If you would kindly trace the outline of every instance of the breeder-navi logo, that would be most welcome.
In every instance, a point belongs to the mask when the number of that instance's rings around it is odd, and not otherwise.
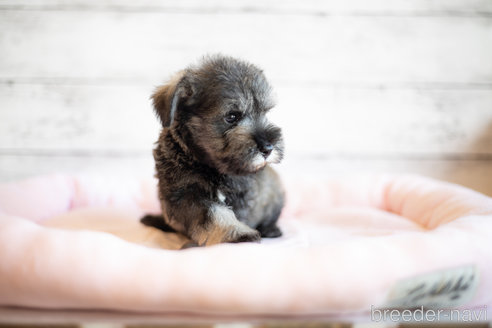
[[[378,309],[371,306],[371,321],[376,322],[430,322],[428,323],[437,322],[460,322],[464,323],[479,322],[487,322],[487,306],[484,306],[478,309],[473,310],[443,309],[424,309],[423,306],[415,310],[403,309],[405,310],[397,309]]]

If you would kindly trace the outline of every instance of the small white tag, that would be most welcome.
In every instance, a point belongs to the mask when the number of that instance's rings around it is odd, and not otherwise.
[[[478,284],[479,278],[478,271],[475,265],[468,265],[429,273],[402,280],[396,283],[389,294],[387,302],[384,307],[389,308],[417,308],[421,307],[428,308],[450,308],[465,304],[470,301],[475,294]]]

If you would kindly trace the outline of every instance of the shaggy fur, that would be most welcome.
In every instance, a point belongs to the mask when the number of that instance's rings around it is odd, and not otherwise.
[[[266,119],[265,115],[274,105],[269,84],[260,69],[253,65],[230,57],[218,55],[206,57],[196,66],[191,66],[179,72],[166,84],[158,88],[152,97],[155,110],[162,124],[163,128],[153,154],[159,183],[159,193],[163,217],[147,216],[141,221],[145,224],[158,227],[163,230],[173,229],[187,236],[199,245],[208,245],[225,242],[236,242],[259,241],[261,237],[277,237],[282,234],[276,224],[284,203],[284,193],[280,180],[269,164],[281,162],[283,154],[283,144],[281,130]]]

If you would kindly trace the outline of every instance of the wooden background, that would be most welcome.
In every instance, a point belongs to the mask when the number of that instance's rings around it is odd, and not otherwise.
[[[149,96],[153,89],[173,73],[206,54],[220,52],[244,58],[262,67],[276,89],[278,104],[270,117],[284,129],[287,148],[286,161],[279,167],[286,174],[351,174],[355,172],[413,172],[460,183],[492,195],[492,0],[305,0],[301,1],[267,0],[230,1],[170,0],[121,1],[111,0],[0,0],[0,181],[53,172],[99,171],[149,175],[153,170],[151,150],[160,128],[151,110]]]

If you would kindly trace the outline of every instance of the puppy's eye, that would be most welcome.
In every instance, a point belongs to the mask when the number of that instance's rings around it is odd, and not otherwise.
[[[232,124],[238,121],[241,117],[241,113],[237,112],[229,112],[224,118],[224,119],[228,124]]]

